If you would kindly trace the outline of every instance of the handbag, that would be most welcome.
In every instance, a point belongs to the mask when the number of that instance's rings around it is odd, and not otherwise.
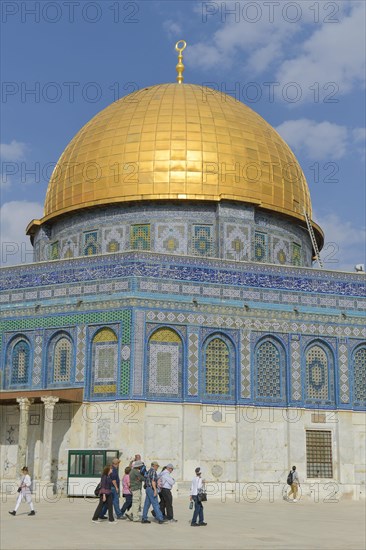
[[[17,492],[20,493],[22,489],[22,487],[18,487]]]
[[[201,489],[199,489],[197,496],[197,498],[199,502],[206,502],[207,500],[207,495],[206,490],[204,484]]]
[[[97,497],[101,496],[100,495],[101,483],[99,482],[94,491],[94,495]]]

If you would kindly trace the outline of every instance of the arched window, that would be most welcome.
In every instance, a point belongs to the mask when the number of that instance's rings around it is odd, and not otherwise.
[[[205,352],[205,391],[206,395],[230,395],[231,391],[230,382],[230,352],[228,344],[221,337],[215,337],[207,344]]]
[[[30,369],[30,348],[29,343],[25,340],[19,340],[14,346],[12,351],[11,362],[11,384],[25,384],[28,382]]]
[[[321,345],[316,344],[309,347],[306,353],[306,377],[307,397],[312,400],[329,400],[329,364],[328,355]]]
[[[157,394],[174,397],[178,397],[181,393],[182,366],[183,358],[183,350],[182,341],[178,333],[167,327],[156,330],[149,339],[148,348],[148,390],[149,394]]]
[[[256,396],[259,400],[266,401],[278,401],[285,397],[285,371],[282,365],[284,353],[280,346],[269,339],[267,339],[258,344],[255,351],[255,380]]]
[[[92,341],[92,374],[93,372],[92,383],[93,393],[98,394],[102,394],[115,393],[117,388],[118,347],[118,340],[114,331],[109,328],[103,328],[96,333]]]
[[[366,402],[366,347],[363,347],[356,350],[353,356],[354,387],[354,400],[355,404],[358,404]]]
[[[72,365],[72,345],[70,341],[67,337],[63,336],[58,339],[54,346],[53,363],[53,383],[63,383],[70,382]]]

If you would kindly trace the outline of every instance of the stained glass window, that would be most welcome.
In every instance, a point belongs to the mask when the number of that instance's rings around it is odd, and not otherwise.
[[[145,224],[143,225],[132,225],[130,234],[131,244],[131,249],[144,250],[150,250],[150,224]]]
[[[229,349],[225,341],[220,338],[213,338],[208,344],[206,348],[205,365],[205,388],[206,394],[219,395],[228,395],[230,392],[230,354]]]
[[[308,350],[306,354],[306,374],[307,396],[312,399],[329,399],[328,390],[328,358],[324,349],[318,345],[313,345]]]
[[[292,264],[295,266],[301,266],[301,247],[299,244],[293,243],[292,244]]]
[[[108,328],[104,328],[97,332],[93,339],[93,378],[94,384],[93,391],[98,394],[115,393],[117,388],[118,351],[118,340],[114,331]]]
[[[267,248],[267,235],[264,233],[259,232],[255,232],[254,243],[254,257],[255,261],[263,262],[267,261],[267,255],[268,257]]]
[[[11,384],[25,384],[28,382],[30,367],[30,347],[28,343],[24,340],[19,340],[14,346],[12,353],[12,357],[11,364],[12,368],[11,373]]]
[[[54,349],[54,359],[53,380],[55,383],[66,382],[70,381],[72,362],[72,345],[69,339],[65,337],[61,337],[56,343]]]
[[[357,403],[366,401],[366,347],[357,350],[354,354],[353,360],[354,380],[354,401]]]
[[[192,228],[192,235],[191,242],[192,254],[198,256],[207,256],[205,257],[213,256],[213,247],[212,226],[206,225],[194,225]]]
[[[275,344],[268,340],[267,340],[257,346],[255,355],[256,367],[256,393],[258,398],[281,398],[281,360],[280,353]]]
[[[148,365],[149,369],[148,376],[148,383],[149,393],[154,394],[161,394],[173,396],[178,396],[180,392],[181,386],[182,358],[182,342],[180,337],[173,329],[163,327],[153,333],[149,341],[149,350]]]

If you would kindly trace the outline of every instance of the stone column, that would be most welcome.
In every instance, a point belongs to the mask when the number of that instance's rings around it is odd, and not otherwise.
[[[20,412],[19,425],[18,454],[17,452],[17,470],[18,470],[26,465],[27,449],[28,426],[29,422],[29,410],[31,403],[32,405],[33,400],[25,397],[21,397],[16,399],[19,405]]]
[[[44,403],[45,407],[44,422],[43,445],[43,453],[42,476],[41,478],[42,482],[46,484],[51,482],[51,471],[52,449],[52,437],[54,417],[54,409],[55,405],[59,400],[59,398],[54,396],[49,396],[45,397],[41,397],[41,401]]]

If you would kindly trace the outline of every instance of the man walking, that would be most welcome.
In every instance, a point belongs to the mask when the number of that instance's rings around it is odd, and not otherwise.
[[[136,461],[132,463],[132,469],[129,475],[130,477],[130,488],[132,496],[132,503],[131,514],[125,514],[127,518],[134,522],[139,522],[139,509],[141,505],[141,488],[144,481],[144,477],[141,473],[141,469],[143,465],[143,461]]]
[[[145,524],[152,523],[148,519],[148,514],[150,506],[152,506],[155,513],[155,517],[159,524],[163,524],[164,520],[163,516],[159,507],[157,496],[157,471],[159,464],[155,461],[151,463],[151,467],[147,474],[145,478],[146,490],[146,494],[142,517],[142,523]]]
[[[293,502],[297,502],[297,497],[298,489],[300,485],[299,478],[298,474],[296,470],[296,466],[292,466],[292,477],[291,490],[288,495],[288,499],[290,502],[290,496],[293,495],[292,503]]]
[[[174,522],[178,521],[174,517],[173,512],[173,508],[172,503],[173,499],[171,490],[175,482],[174,477],[173,479],[172,474],[174,467],[170,462],[166,467],[164,471],[160,475],[160,484],[161,489],[160,494],[160,509],[163,516],[165,515],[169,522]]]

